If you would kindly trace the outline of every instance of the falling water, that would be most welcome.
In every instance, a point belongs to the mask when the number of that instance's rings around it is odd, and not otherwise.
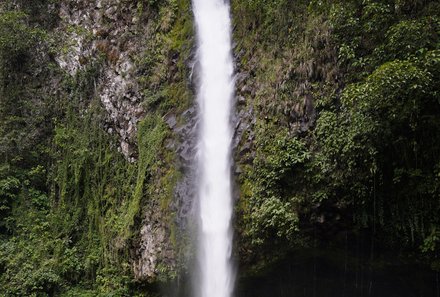
[[[226,0],[193,0],[193,5],[198,37],[198,59],[200,75],[198,99],[200,109],[201,123],[199,142],[198,163],[200,172],[198,186],[200,223],[199,232],[198,258],[200,277],[197,287],[197,293],[199,297],[227,297],[231,296],[233,285],[233,273],[230,262],[232,243],[231,220],[232,208],[230,172],[230,152],[232,136],[230,121],[234,90],[233,71],[233,62],[231,52],[231,34],[229,6]]]

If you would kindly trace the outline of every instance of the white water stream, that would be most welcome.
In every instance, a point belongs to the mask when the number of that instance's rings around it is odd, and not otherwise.
[[[199,212],[200,218],[199,233],[198,260],[200,277],[197,281],[197,297],[230,297],[233,289],[234,278],[231,263],[232,237],[231,223],[232,211],[231,178],[231,158],[230,154],[232,138],[231,123],[231,113],[234,93],[233,62],[231,50],[231,24],[228,0],[193,0],[193,10],[196,22],[198,46],[197,58],[199,65],[200,77],[198,93],[198,101],[200,109],[201,125],[198,146],[198,164],[200,173],[198,182]]]

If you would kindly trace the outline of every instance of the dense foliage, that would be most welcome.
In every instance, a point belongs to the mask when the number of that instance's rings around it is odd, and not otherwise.
[[[255,131],[255,157],[251,165],[242,164],[246,169],[241,177],[243,202],[239,206],[243,213],[242,230],[242,256],[246,256],[255,244],[267,246],[267,260],[272,259],[274,243],[280,243],[278,249],[311,244],[314,240],[302,240],[304,236],[327,238],[333,236],[333,244],[338,247],[338,237],[331,235],[346,231],[353,238],[366,235],[370,243],[378,249],[396,249],[407,255],[412,253],[420,260],[425,258],[438,270],[439,194],[440,113],[439,80],[439,37],[440,31],[439,4],[434,1],[299,1],[245,1],[234,5],[235,13],[244,13],[248,16],[236,21],[238,46],[242,51],[241,62],[243,70],[255,73],[257,91],[253,94],[245,94],[257,109]],[[295,103],[310,99],[314,101],[317,115],[298,110]],[[260,42],[265,51],[247,51],[248,42]],[[308,118],[314,123],[314,128],[304,132],[301,121]],[[269,226],[275,227],[275,232],[266,232]],[[295,147],[286,146],[286,142],[296,143]],[[287,141],[285,127],[289,127]],[[257,258],[265,258],[260,253]]]
[[[404,257],[431,265],[434,270],[440,270],[440,132],[440,3],[427,0],[363,0],[335,1],[243,0],[231,2],[234,19],[235,51],[239,73],[237,95],[245,98],[238,108],[251,110],[252,120],[237,149],[239,199],[237,205],[238,256],[243,263],[261,267],[291,249],[321,245],[341,248],[341,232],[353,240],[367,236],[372,259],[376,251],[392,250]],[[0,296],[143,296],[152,290],[134,279],[130,259],[139,230],[142,208],[151,200],[164,209],[168,207],[179,175],[174,155],[166,146],[171,134],[163,119],[171,113],[179,115],[191,104],[188,63],[194,37],[188,0],[137,0],[137,14],[152,32],[142,52],[134,58],[146,116],[138,124],[136,162],[128,162],[118,150],[119,140],[104,129],[105,113],[97,96],[94,82],[100,78],[110,58],[104,54],[86,62],[75,75],[62,70],[52,57],[61,47],[56,30],[59,0],[7,1],[0,5]],[[160,280],[176,276],[175,267],[161,267]],[[172,226],[173,216],[163,218]]]
[[[169,110],[170,102],[180,96],[181,102],[171,105],[185,107],[186,85],[178,80],[170,82],[167,68],[150,74],[150,67],[162,68],[168,56],[165,51],[178,51],[189,42],[188,15],[183,13],[187,6],[184,2],[170,1],[162,5],[160,13],[156,1],[139,1],[137,14],[142,17],[148,13],[154,24],[158,24],[156,39],[148,45],[150,50],[139,54],[136,59],[139,64],[139,82],[145,93],[145,105],[149,112],[138,124],[138,149],[136,162],[130,162],[118,151],[119,140],[104,129],[105,114],[96,93],[96,83],[101,77],[109,57],[104,55],[97,56],[74,74],[62,70],[53,58],[55,52],[60,50],[59,35],[54,29],[57,21],[57,14],[46,13],[48,7],[56,9],[57,1],[8,1],[0,4],[0,264],[0,296],[123,296],[154,295],[146,285],[139,285],[134,278],[131,260],[133,246],[138,234],[142,210],[146,200],[161,199],[157,203],[167,209],[172,193],[177,171],[171,169],[174,157],[169,150],[163,148],[165,138],[171,137],[162,117]],[[162,267],[157,277],[166,280],[175,275],[172,267]],[[154,90],[163,94],[156,102],[150,102],[149,96]],[[172,217],[164,219],[169,221],[172,228]],[[187,75],[179,71],[176,76]],[[162,20],[162,14],[166,14],[166,20]],[[163,55],[157,55],[160,47]]]

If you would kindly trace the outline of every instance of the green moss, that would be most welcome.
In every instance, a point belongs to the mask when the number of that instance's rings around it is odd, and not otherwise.
[[[1,125],[2,149],[10,146],[16,156],[4,154],[6,163],[0,166],[1,212],[8,213],[7,220],[1,222],[0,231],[10,227],[14,234],[7,235],[5,241],[1,232],[0,261],[9,273],[0,272],[0,283],[9,295],[38,296],[65,294],[66,296],[137,296],[138,284],[135,284],[130,262],[130,249],[138,236],[139,224],[142,220],[142,209],[149,205],[157,206],[168,226],[172,243],[178,249],[174,214],[170,209],[175,185],[180,177],[175,162],[175,154],[166,148],[164,140],[174,137],[164,123],[164,115],[171,111],[178,113],[187,108],[192,97],[186,83],[188,75],[185,62],[191,48],[192,27],[189,1],[168,1],[160,5],[151,1],[145,5],[139,0],[139,14],[148,5],[150,28],[157,28],[156,32],[150,32],[146,52],[140,55],[139,72],[143,74],[140,80],[146,99],[146,117],[138,123],[138,162],[130,163],[118,152],[119,140],[102,129],[105,115],[97,97],[94,82],[99,80],[104,59],[100,57],[95,62],[88,63],[73,76],[62,73],[52,65],[50,69],[59,81],[59,93],[49,92],[43,94],[50,104],[45,114],[46,106],[40,103],[39,91],[25,92],[21,90],[24,75],[34,75],[28,69],[34,69],[39,73],[39,89],[43,80],[38,67],[29,67],[34,62],[27,51],[44,37],[40,31],[28,26],[28,17],[20,13],[0,13],[0,62],[15,62],[4,57],[18,56],[19,67],[10,64],[21,86],[10,90],[15,95],[10,98],[20,98],[36,111],[32,116],[27,112],[28,119],[35,119],[35,123],[14,117],[15,124],[32,123],[28,130],[40,141],[28,140],[29,146],[36,145],[30,151],[17,135],[25,134],[19,125],[10,130],[7,125]],[[174,267],[160,263],[158,279],[169,280],[177,275]],[[3,138],[12,132],[17,134],[7,139],[17,139],[21,151],[16,150],[11,145],[4,146]],[[70,27],[69,32],[89,38],[89,33],[78,27]],[[50,31],[48,41],[56,48],[60,43],[52,41],[60,36]],[[2,70],[0,77],[3,87],[6,76]],[[42,127],[50,126],[41,138]],[[17,112],[27,111],[27,108],[17,108]],[[24,167],[17,170],[15,164]],[[1,109],[2,114],[10,111]],[[175,70],[169,68],[176,64]]]
[[[312,243],[307,237],[323,213],[341,211],[343,223],[331,221],[319,223],[355,233],[365,229],[381,247],[406,249],[438,268],[439,192],[439,123],[438,92],[436,88],[439,84],[438,5],[435,1],[284,1],[245,0],[232,2],[235,46],[239,70],[250,75],[238,88],[256,119],[243,138],[252,140],[239,163],[242,173],[239,177],[240,199],[237,206],[240,256],[261,269],[288,250]],[[175,185],[181,178],[175,153],[165,147],[169,143],[179,143],[163,121],[171,114],[181,123],[180,114],[192,104],[193,95],[188,85],[189,71],[187,66],[194,40],[190,0],[169,0],[164,1],[138,1],[137,12],[140,19],[135,30],[145,33],[143,50],[134,57],[146,116],[138,125],[138,162],[130,163],[118,152],[119,140],[103,130],[104,115],[93,82],[101,77],[102,58],[81,68],[75,76],[63,75],[52,64],[45,70],[35,62],[33,50],[56,38],[56,34],[37,29],[47,1],[19,1],[29,14],[7,11],[13,2],[0,3],[0,156],[0,267],[0,284],[8,296],[27,296],[64,295],[69,296],[136,296],[141,287],[133,281],[129,251],[136,243],[143,210],[152,205],[160,211],[175,250],[187,252],[176,227],[172,201]],[[159,262],[158,279],[165,281],[176,277],[176,268]],[[78,27],[68,27],[69,33],[91,38],[90,32]],[[58,94],[44,88],[60,80]],[[315,106],[317,115],[306,110],[304,101]],[[305,121],[315,126],[304,132]],[[320,240],[315,231],[313,239]]]
[[[132,199],[131,200],[128,205],[126,214],[123,220],[127,225],[126,230],[130,230],[134,223],[134,219],[138,214],[140,209],[142,198],[144,194],[145,185],[147,184],[153,172],[154,165],[161,161],[159,158],[163,142],[167,132],[164,122],[160,117],[155,116],[147,117],[138,124],[138,149],[139,147],[138,171],[136,183]]]
[[[240,163],[240,200],[237,206],[240,254],[245,261],[263,262],[274,252],[272,248],[265,248],[265,243],[279,243],[277,250],[292,248],[297,242],[287,240],[305,235],[322,212],[342,213],[349,218],[346,225],[356,222],[349,230],[355,232],[364,231],[374,235],[375,243],[388,248],[392,246],[412,250],[419,260],[423,258],[418,247],[425,242],[429,246],[434,241],[427,235],[438,222],[436,216],[421,205],[438,210],[438,187],[434,186],[438,163],[431,160],[439,146],[439,138],[432,133],[439,127],[434,115],[438,115],[438,94],[432,91],[439,74],[433,67],[438,45],[438,13],[433,13],[434,1],[419,3],[379,1],[310,1],[290,3],[286,1],[239,1],[231,3],[235,28],[234,35],[240,71],[250,77],[238,86],[239,94],[245,97],[247,108],[253,107],[253,115],[256,119],[253,132],[243,137],[246,151],[251,147],[251,152],[236,157]],[[277,225],[272,234],[290,229],[275,222],[290,222],[289,213],[298,219],[299,231],[293,228],[276,239],[264,236],[267,228]],[[307,112],[308,104],[314,104],[317,121]],[[300,129],[305,121],[313,125],[307,132]],[[281,214],[286,216],[278,221]]]

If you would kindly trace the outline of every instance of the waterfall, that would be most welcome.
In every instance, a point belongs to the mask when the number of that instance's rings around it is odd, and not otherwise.
[[[231,264],[232,237],[231,224],[232,210],[231,179],[231,158],[230,154],[232,138],[231,123],[231,113],[234,91],[233,68],[233,62],[231,50],[231,24],[229,6],[226,0],[193,0],[193,10],[196,24],[198,45],[197,60],[199,67],[200,75],[198,92],[197,96],[200,110],[201,124],[198,145],[198,164],[199,168],[198,187],[199,204],[198,251],[199,277],[196,290],[198,297],[228,297],[232,294],[234,279]]]

